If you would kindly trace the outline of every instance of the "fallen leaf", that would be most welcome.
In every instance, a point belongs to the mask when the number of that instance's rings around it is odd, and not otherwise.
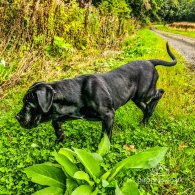
[[[185,147],[186,148],[189,146],[187,144],[180,144],[178,148],[180,151],[183,151]]]
[[[132,151],[133,152],[137,151],[136,150],[135,146],[133,145],[129,145],[125,144],[123,147],[123,149]]]

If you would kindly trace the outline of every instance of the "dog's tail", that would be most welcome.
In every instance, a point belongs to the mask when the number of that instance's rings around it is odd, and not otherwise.
[[[161,60],[156,59],[152,60],[149,61],[155,66],[159,65],[168,66],[173,66],[177,64],[177,59],[176,58],[170,50],[168,42],[166,44],[166,48],[169,55],[172,59],[174,61],[170,62],[169,62]]]

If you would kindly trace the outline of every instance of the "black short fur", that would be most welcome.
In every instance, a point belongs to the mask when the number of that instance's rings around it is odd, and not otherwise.
[[[65,136],[62,130],[61,126],[64,121],[77,119],[96,120],[102,121],[102,132],[106,132],[110,139],[112,135],[112,128],[116,109],[128,102],[131,99],[143,112],[144,116],[142,122],[146,123],[152,114],[158,102],[164,93],[164,89],[156,89],[156,83],[158,78],[158,74],[155,68],[156,65],[172,66],[178,62],[175,57],[171,52],[167,42],[167,51],[169,55],[173,60],[172,62],[168,62],[161,60],[155,60],[133,61],[109,72],[102,74],[96,74],[82,75],[72,79],[67,79],[50,83],[40,82],[34,84],[27,92],[23,100],[24,104],[22,110],[18,113],[16,117],[22,126],[26,128],[36,127],[39,123],[51,120],[57,137],[58,141],[63,141]]]

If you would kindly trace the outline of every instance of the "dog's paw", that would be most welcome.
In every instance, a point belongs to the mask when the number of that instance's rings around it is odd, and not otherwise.
[[[63,132],[58,139],[56,141],[57,145],[59,143],[64,143],[65,141],[65,134]]]
[[[147,119],[143,119],[140,123],[140,125],[146,126],[148,124],[148,120]]]

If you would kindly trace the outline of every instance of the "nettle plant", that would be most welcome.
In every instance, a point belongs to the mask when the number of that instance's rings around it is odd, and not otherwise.
[[[46,163],[34,165],[25,169],[25,172],[30,179],[34,182],[42,185],[49,186],[41,190],[34,193],[34,195],[83,195],[83,194],[87,195],[106,194],[107,189],[112,188],[116,195],[138,195],[140,194],[137,183],[133,179],[128,179],[123,182],[121,186],[118,185],[119,181],[117,181],[117,175],[122,172],[125,173],[125,170],[130,169],[148,169],[156,167],[161,160],[163,159],[168,148],[166,147],[155,147],[139,153],[129,157],[115,164],[110,170],[106,170],[103,158],[103,156],[109,152],[110,148],[110,141],[105,133],[99,145],[96,153],[92,153],[87,151],[83,149],[79,149],[73,148],[72,150],[67,148],[63,148],[58,152],[53,152],[55,159],[59,164]]]

